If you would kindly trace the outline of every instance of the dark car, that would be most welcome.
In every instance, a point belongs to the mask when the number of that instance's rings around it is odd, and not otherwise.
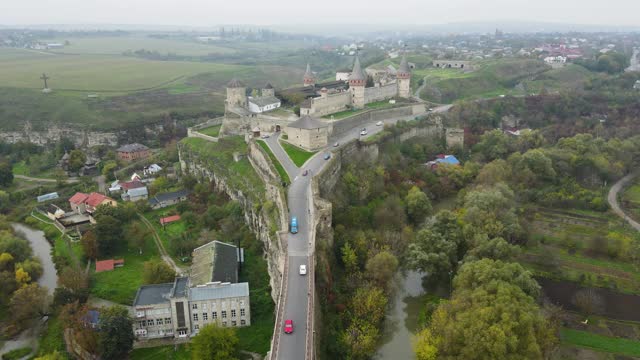
[[[308,174],[308,170],[303,170],[305,171],[301,174],[304,176],[307,176]]]
[[[293,321],[289,319],[287,319],[286,321],[285,319],[284,331],[286,334],[290,334],[293,333]]]
[[[331,156],[330,153],[325,153],[323,158],[325,159],[323,160],[327,160],[330,159]]]

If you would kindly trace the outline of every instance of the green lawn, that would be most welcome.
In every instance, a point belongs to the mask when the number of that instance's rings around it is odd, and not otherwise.
[[[281,178],[283,182],[287,183],[288,184],[291,182],[289,177],[286,171],[282,165],[277,159],[269,147],[264,141],[260,140],[257,140],[258,144],[266,151],[273,164]]]
[[[285,151],[289,156],[292,160],[296,166],[301,167],[307,160],[313,156],[317,152],[309,152],[287,142],[281,141],[280,143]]]
[[[562,328],[561,331],[561,340],[566,343],[572,344],[578,346],[608,352],[631,356],[640,356],[640,342],[621,338],[616,338],[599,335],[584,331]]]
[[[57,351],[62,355],[64,359],[69,359],[66,350],[63,334],[64,331],[62,322],[57,315],[51,315],[46,328],[40,336],[39,343],[38,354],[43,355]]]
[[[181,221],[174,222],[164,226],[164,227],[160,224],[159,219],[168,216],[178,214],[175,205],[164,208],[150,211],[144,214],[143,215],[148,219],[160,237],[164,247],[176,263],[177,264],[183,264],[181,259],[185,256],[190,258],[190,254],[183,254],[184,256],[172,252],[172,248],[170,245],[171,240],[179,236],[185,232],[185,223]]]
[[[191,360],[191,356],[188,345],[179,345],[176,352],[173,345],[168,346],[162,346],[150,348],[145,348],[135,349],[129,354],[129,358],[132,360]]]
[[[91,264],[92,274],[92,282],[91,291],[94,296],[122,304],[130,306],[134,299],[137,290],[142,284],[143,263],[151,259],[159,259],[157,248],[150,235],[146,239],[142,255],[139,254],[138,249],[124,248],[116,252],[111,258],[117,259],[124,258],[125,262],[124,266],[110,271],[95,273],[95,263]]]
[[[12,170],[14,175],[21,175],[33,177],[38,178],[55,178],[55,169],[53,168],[36,174],[32,173],[28,165],[24,161],[20,161],[13,164]]]
[[[202,134],[214,137],[218,137],[220,130],[222,125],[217,125],[209,127],[208,127],[197,131]]]

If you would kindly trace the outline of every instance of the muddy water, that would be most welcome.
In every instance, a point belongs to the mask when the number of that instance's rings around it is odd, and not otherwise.
[[[426,293],[422,280],[425,274],[414,271],[404,271],[406,272],[396,274],[396,283],[398,286],[385,319],[382,340],[382,344],[373,358],[377,360],[402,360],[416,359],[412,349],[412,338],[417,330],[417,319],[423,303],[421,296]]]

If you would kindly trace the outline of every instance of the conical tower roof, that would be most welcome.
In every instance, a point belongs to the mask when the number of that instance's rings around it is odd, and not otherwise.
[[[349,81],[359,81],[366,80],[366,77],[362,71],[358,55],[356,55],[354,64],[352,72],[350,76],[349,77]]]
[[[403,54],[400,65],[398,71],[398,72],[405,73],[410,73],[410,69],[407,61],[406,58],[405,54]]]
[[[227,88],[241,88],[246,86],[242,83],[242,82],[235,78],[234,78],[227,84]]]
[[[311,64],[307,63],[306,71],[305,72],[304,77],[309,77],[309,78],[313,77],[313,74],[311,70],[310,65]]]
[[[267,83],[264,87],[264,89],[273,89],[273,87],[271,83]]]

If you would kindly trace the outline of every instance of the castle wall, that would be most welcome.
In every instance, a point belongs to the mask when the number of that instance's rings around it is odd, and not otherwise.
[[[397,83],[392,83],[394,84],[389,84],[384,86],[376,87],[364,88],[364,98],[365,104],[388,99],[395,97],[398,91]]]
[[[373,121],[385,120],[395,118],[420,114],[425,112],[425,104],[414,104],[414,105],[398,107],[389,109],[377,110],[372,110],[364,112],[333,122],[333,129],[331,135],[333,139],[339,138],[343,134],[356,128],[359,128]]]
[[[337,112],[346,110],[351,104],[351,94],[348,92],[340,92],[342,93],[331,94],[311,99],[312,103],[311,107],[308,112],[303,112],[304,109],[301,109],[301,115],[312,115],[318,117]]]
[[[286,132],[288,137],[287,141],[296,146],[306,149],[313,150],[321,148],[327,145],[328,133],[328,127],[316,129],[303,129],[286,127]]]
[[[473,67],[470,61],[454,60],[434,60],[433,63],[433,67],[438,68],[453,68],[469,70],[473,70]]]
[[[271,133],[276,132],[278,124],[280,126],[280,130],[283,130],[292,120],[264,116],[259,114],[256,114],[248,116],[226,116],[221,129],[221,135],[243,135],[252,131],[253,128],[258,127],[261,132]]]

